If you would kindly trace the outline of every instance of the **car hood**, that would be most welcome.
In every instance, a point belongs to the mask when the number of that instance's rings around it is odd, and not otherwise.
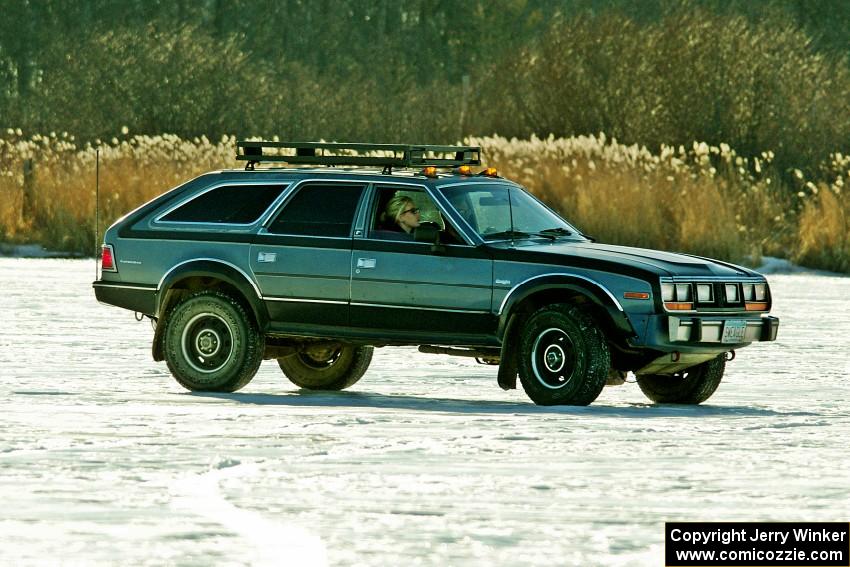
[[[658,250],[603,244],[584,241],[579,242],[567,241],[539,243],[526,240],[514,243],[506,242],[495,243],[491,245],[497,251],[497,255],[514,260],[563,265],[610,271],[616,271],[618,266],[624,268],[623,272],[638,272],[660,276],[735,278],[748,277],[759,277],[758,273],[740,266],[707,258]]]

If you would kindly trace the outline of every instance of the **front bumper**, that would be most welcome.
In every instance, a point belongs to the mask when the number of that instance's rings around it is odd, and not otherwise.
[[[746,318],[730,316],[698,317],[660,315],[648,317],[645,337],[645,343],[638,346],[655,350],[659,355],[645,362],[643,366],[633,371],[637,374],[672,374],[713,359],[724,353],[747,345],[753,342],[775,341],[779,325],[779,318],[768,315]]]
[[[759,319],[710,318],[696,317],[682,317],[668,316],[668,338],[671,343],[694,343],[727,344],[732,348],[736,345],[762,341],[775,341],[779,325],[779,318],[768,315],[764,315]],[[738,333],[725,335],[724,330],[731,325],[744,323],[742,332]]]
[[[767,314],[756,316],[730,313],[720,316],[654,315],[647,318],[644,334],[635,341],[635,346],[667,352],[720,353],[742,347],[754,342],[775,341],[780,323],[778,318]]]

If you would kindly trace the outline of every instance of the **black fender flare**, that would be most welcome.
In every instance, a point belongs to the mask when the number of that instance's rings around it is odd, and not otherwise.
[[[157,322],[153,343],[153,354],[154,360],[162,360],[162,355],[160,347],[160,339],[164,330],[163,320],[166,303],[169,293],[176,284],[188,278],[197,277],[213,278],[220,281],[237,290],[244,299],[250,309],[261,333],[267,328],[269,321],[269,315],[258,287],[245,272],[234,265],[220,260],[206,259],[195,259],[178,264],[170,269],[159,282],[157,289],[155,310]]]
[[[504,299],[497,313],[498,318],[497,335],[501,342],[500,363],[498,382],[504,390],[516,388],[517,354],[515,347],[517,333],[519,332],[519,319],[516,315],[516,308],[529,298],[536,294],[562,291],[580,295],[588,300],[607,316],[607,323],[610,330],[622,337],[629,337],[637,335],[622,306],[611,291],[595,280],[582,276],[570,274],[549,274],[531,278],[511,289]]]
[[[581,295],[607,313],[611,328],[617,332],[627,337],[632,336],[636,334],[621,304],[610,290],[598,282],[590,278],[574,274],[549,274],[531,278],[513,288],[503,300],[497,313],[498,319],[497,336],[503,339],[511,316],[517,306],[530,297],[539,293],[561,290]]]
[[[157,290],[156,312],[158,317],[162,315],[161,310],[168,292],[178,282],[191,277],[209,277],[222,281],[239,291],[249,305],[261,330],[267,326],[269,317],[259,289],[256,284],[245,272],[234,265],[220,260],[204,259],[186,261],[177,265],[164,275],[159,284]]]

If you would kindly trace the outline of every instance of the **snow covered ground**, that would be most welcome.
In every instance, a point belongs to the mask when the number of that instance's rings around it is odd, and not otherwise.
[[[545,408],[533,406],[521,391],[503,392],[495,384],[495,369],[462,359],[421,354],[412,349],[379,349],[368,373],[352,390],[332,394],[300,392],[268,361],[244,391],[230,395],[190,394],[179,387],[162,364],[150,360],[150,324],[135,322],[129,312],[96,303],[89,283],[95,278],[94,260],[0,259],[0,565],[662,565],[663,522],[675,520],[850,520],[850,355],[849,278],[800,273],[770,274],[776,313],[782,320],[778,341],[741,350],[715,396],[699,407],[651,406],[633,383],[607,389],[590,408]]]

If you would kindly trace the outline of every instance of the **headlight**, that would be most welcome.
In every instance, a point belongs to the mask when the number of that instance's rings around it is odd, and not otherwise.
[[[697,284],[697,298],[700,303],[707,303],[712,301],[712,284]]]
[[[667,310],[692,311],[694,307],[693,300],[693,284],[687,283],[661,283],[662,299],[664,306]]]
[[[683,284],[661,283],[662,301],[668,302],[672,301],[681,302],[692,302],[692,297],[691,284],[685,283]]]
[[[754,284],[748,284],[744,283],[742,287],[743,291],[743,297],[744,301],[753,301],[755,298]]]
[[[761,283],[763,284],[755,284],[754,289],[754,297],[755,301],[765,301],[767,292],[767,284]]]
[[[730,303],[738,303],[739,301],[738,284],[725,284],[725,293],[726,301]]]

